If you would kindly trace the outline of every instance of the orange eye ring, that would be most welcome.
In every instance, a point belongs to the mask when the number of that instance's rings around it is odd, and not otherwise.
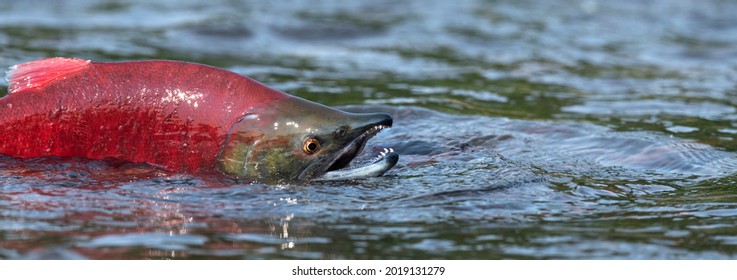
[[[311,137],[304,140],[302,145],[302,149],[305,153],[309,154],[313,154],[319,151],[321,147],[321,144],[318,139],[314,138],[315,137]]]

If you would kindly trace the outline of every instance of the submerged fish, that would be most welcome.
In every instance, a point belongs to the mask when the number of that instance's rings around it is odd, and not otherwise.
[[[303,180],[350,179],[381,175],[398,163],[398,154],[387,150],[370,164],[352,169],[345,169],[363,148],[367,140],[383,129],[392,126],[392,119],[387,113],[357,114],[344,112],[277,91],[239,74],[206,65],[173,61],[145,61],[110,63],[99,63],[73,58],[50,58],[12,66],[8,72],[9,91],[7,96],[0,98],[0,154],[22,158],[54,156],[99,159],[111,158],[125,161],[146,163],[177,172],[219,172],[237,178],[269,182]]]

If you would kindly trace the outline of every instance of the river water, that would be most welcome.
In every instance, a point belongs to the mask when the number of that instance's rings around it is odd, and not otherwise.
[[[172,59],[206,63],[247,75],[275,88],[314,101],[352,111],[390,112],[396,124],[369,141],[365,158],[375,155],[382,147],[393,147],[401,155],[398,165],[382,177],[356,181],[278,185],[248,184],[212,176],[169,173],[144,165],[57,158],[23,160],[0,156],[0,258],[17,259],[468,259],[730,259],[737,253],[737,23],[737,1],[666,1],[424,1],[75,1],[0,1],[0,63],[3,67],[44,57],[63,56],[105,61]]]

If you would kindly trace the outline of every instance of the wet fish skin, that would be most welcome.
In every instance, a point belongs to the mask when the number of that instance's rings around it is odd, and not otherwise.
[[[377,126],[386,127],[391,125],[391,117],[385,114],[351,114],[299,98],[270,88],[252,79],[220,68],[188,62],[158,60],[103,63],[71,58],[50,58],[12,66],[8,72],[9,94],[0,100],[0,154],[23,158],[57,156],[96,159],[112,158],[126,161],[146,163],[176,172],[220,172],[230,176],[260,180],[306,180],[324,174],[333,162],[318,164],[314,162],[353,158],[336,154],[351,140],[338,141],[322,136],[325,143],[316,154],[306,154],[300,146],[304,138],[333,134],[337,130],[367,130]],[[268,170],[249,171],[242,168],[224,168],[223,158],[233,158],[225,148],[232,146],[253,146],[257,141],[261,145],[248,156],[255,156],[262,151],[281,151],[286,155],[265,163],[272,167]],[[309,166],[320,166],[304,175],[304,169]],[[366,123],[378,118],[382,124]],[[235,143],[230,141],[252,141]],[[246,162],[254,159],[240,159]]]

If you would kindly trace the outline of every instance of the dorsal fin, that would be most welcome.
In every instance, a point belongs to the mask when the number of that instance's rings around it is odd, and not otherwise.
[[[50,58],[28,62],[12,66],[7,73],[6,78],[9,83],[8,89],[10,94],[24,90],[42,87],[53,81],[67,77],[72,74],[80,71],[90,64],[90,60],[85,60],[73,58]]]

